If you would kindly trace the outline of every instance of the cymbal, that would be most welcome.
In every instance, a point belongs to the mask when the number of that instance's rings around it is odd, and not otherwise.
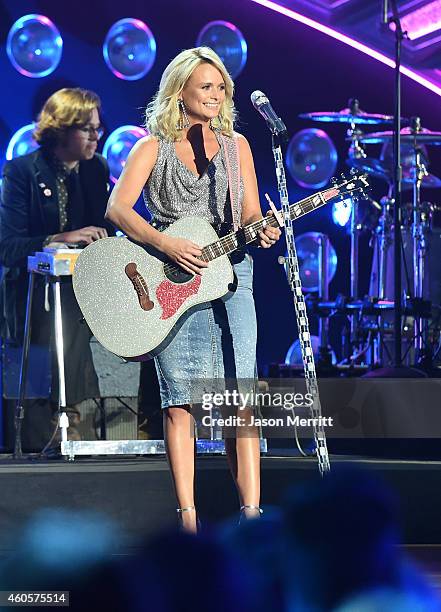
[[[337,112],[313,112],[300,114],[299,117],[316,121],[324,122],[341,123],[368,124],[374,125],[384,123],[393,123],[393,116],[373,113],[368,113],[359,109],[355,111],[350,108],[345,108]]]
[[[390,184],[393,182],[393,173],[390,163],[374,158],[367,157],[358,159],[346,159],[347,166],[358,168],[357,169],[367,173],[372,176],[384,180]],[[403,189],[410,189],[414,183],[415,171],[414,166],[403,166],[402,171],[402,183]],[[422,188],[441,188],[441,179],[431,173],[422,178]]]
[[[390,176],[390,172],[388,168],[381,160],[374,158],[367,157],[363,158],[354,159],[350,158],[346,160],[346,164],[350,167],[353,167],[363,171],[376,178],[378,178],[389,182]]]
[[[418,132],[412,132],[411,128],[407,127],[401,130],[400,137],[401,143],[412,144],[416,141],[418,144],[433,145],[441,145],[441,132],[437,132],[426,129],[423,129]],[[382,132],[378,132],[364,135],[359,138],[360,142],[364,144],[379,144],[391,141],[393,138],[393,131],[386,131]],[[352,138],[347,138],[349,142]]]

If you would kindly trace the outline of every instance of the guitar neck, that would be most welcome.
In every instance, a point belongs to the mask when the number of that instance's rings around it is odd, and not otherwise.
[[[278,227],[277,219],[273,216],[267,216],[242,228],[237,231],[233,232],[206,246],[202,250],[202,255],[201,259],[208,262],[226,254],[229,254],[255,241],[259,232],[267,226]],[[324,205],[331,199],[339,195],[340,191],[336,188],[331,188],[322,192],[318,192],[293,204],[289,207],[291,219],[296,219]]]

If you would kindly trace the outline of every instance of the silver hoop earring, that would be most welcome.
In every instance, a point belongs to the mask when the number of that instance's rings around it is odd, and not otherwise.
[[[186,109],[185,105],[182,99],[178,99],[178,107],[180,115],[180,117],[178,121],[177,128],[178,130],[182,130],[187,128],[190,127],[190,123]]]

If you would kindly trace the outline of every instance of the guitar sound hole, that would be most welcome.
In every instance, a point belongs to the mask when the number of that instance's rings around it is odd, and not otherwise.
[[[164,265],[164,271],[166,276],[170,281],[174,283],[179,284],[185,283],[191,280],[195,275],[188,273],[184,270],[178,265],[173,263],[168,263]]]

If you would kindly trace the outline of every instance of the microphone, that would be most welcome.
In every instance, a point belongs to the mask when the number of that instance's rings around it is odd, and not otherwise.
[[[284,123],[277,115],[270,103],[267,97],[263,92],[256,90],[251,95],[251,101],[254,107],[265,119],[270,130],[273,134],[278,135],[286,133],[287,129]]]

